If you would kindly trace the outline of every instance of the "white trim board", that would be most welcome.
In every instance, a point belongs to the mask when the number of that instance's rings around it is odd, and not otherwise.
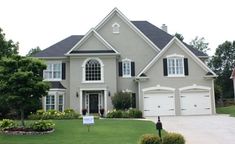
[[[136,76],[139,77],[140,77],[141,74],[144,73],[149,70],[162,55],[170,48],[173,43],[175,43],[185,52],[198,64],[201,68],[207,72],[211,72],[214,76],[215,78],[216,76],[216,74],[208,67],[194,54],[179,40],[177,39],[179,38],[174,37],[160,52],[157,56],[155,56],[149,64]]]
[[[95,27],[96,31],[97,31],[102,28],[103,25],[116,14],[119,18],[120,18],[129,26],[131,26],[129,27],[137,33],[137,35],[138,35],[152,48],[156,51],[158,52],[161,51],[155,44],[140,31],[136,26],[132,23],[131,22],[122,12],[115,7],[100,23]]]
[[[103,45],[109,49],[113,50],[116,54],[119,54],[119,52],[114,48],[106,41],[105,42],[104,38],[100,37],[102,36],[98,34],[94,28],[90,29],[84,37],[78,42],[73,46],[73,48],[68,51],[65,55],[72,55],[70,54],[77,46],[79,50],[79,48],[80,46],[87,41],[90,37],[94,35]],[[76,54],[71,54],[74,55],[78,55]]]

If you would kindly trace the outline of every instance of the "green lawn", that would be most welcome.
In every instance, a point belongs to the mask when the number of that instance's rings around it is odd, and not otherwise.
[[[128,120],[115,120],[105,119],[103,120],[95,120],[95,125],[90,128],[90,132],[87,131],[87,127],[82,125],[82,120],[60,120],[54,121],[56,124],[56,129],[54,133],[46,135],[28,136],[9,136],[0,134],[0,144],[137,144],[138,139],[142,134],[149,133],[156,133],[155,127],[154,123],[148,121]]]
[[[217,113],[220,114],[231,114],[229,115],[235,117],[235,105],[231,105],[233,106],[224,107],[220,107],[216,109]]]

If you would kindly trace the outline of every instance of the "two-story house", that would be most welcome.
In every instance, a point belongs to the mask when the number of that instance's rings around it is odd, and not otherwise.
[[[207,67],[203,61],[209,56],[178,40],[177,38],[167,33],[167,28],[165,25],[160,29],[147,21],[131,21],[116,8],[114,8],[95,28],[91,28],[85,35],[73,35],[59,42],[36,54],[35,57],[45,60],[47,67],[43,75],[45,80],[50,81],[52,85],[48,95],[43,98],[43,106],[45,110],[52,109],[56,109],[62,111],[67,108],[71,108],[79,112],[84,108],[88,109],[88,113],[98,113],[100,108],[104,108],[106,113],[114,108],[110,99],[116,92],[121,91],[129,92],[132,97],[132,107],[135,107],[143,112],[144,116],[171,115],[190,115],[215,114],[214,83],[215,73]]]

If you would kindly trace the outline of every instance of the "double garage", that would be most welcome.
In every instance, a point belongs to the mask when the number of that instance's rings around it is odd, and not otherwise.
[[[173,88],[166,87],[162,87],[158,85],[155,87],[147,88],[143,89],[143,107],[144,115],[145,117],[150,116],[162,116],[183,115],[205,115],[212,114],[212,100],[209,87],[199,86],[195,85],[182,88],[180,88],[177,90]]]

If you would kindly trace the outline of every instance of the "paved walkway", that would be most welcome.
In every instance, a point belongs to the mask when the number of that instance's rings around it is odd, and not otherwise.
[[[186,144],[235,144],[235,119],[234,117],[230,117],[227,115],[214,115],[210,116],[183,116],[165,117],[161,117],[161,121],[163,125],[163,128],[169,132],[176,132],[180,133],[184,136],[186,140]],[[154,117],[150,117],[146,118],[152,121],[156,122],[158,118]]]

